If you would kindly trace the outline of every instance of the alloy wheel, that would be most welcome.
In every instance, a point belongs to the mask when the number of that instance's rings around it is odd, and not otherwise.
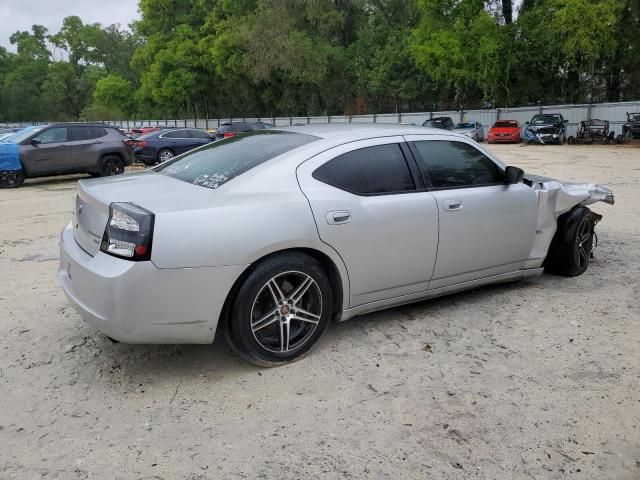
[[[592,232],[591,223],[587,220],[583,220],[578,229],[576,240],[577,247],[576,250],[576,259],[578,267],[582,270],[586,269],[591,251],[591,242]]]
[[[322,316],[322,296],[320,288],[312,277],[302,272],[292,271],[279,274],[271,278],[260,290],[253,303],[250,317],[251,329],[255,339],[261,347],[272,352],[288,352],[298,349],[306,343],[316,330]]]
[[[171,160],[174,156],[174,155],[171,151],[167,150],[164,150],[160,152],[159,157],[161,163],[163,163],[169,160]]]

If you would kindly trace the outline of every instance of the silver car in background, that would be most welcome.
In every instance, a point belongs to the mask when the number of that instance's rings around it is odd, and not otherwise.
[[[472,139],[477,142],[483,142],[485,138],[484,131],[484,127],[478,122],[471,121],[473,122],[465,122],[457,123],[454,127],[452,131],[459,134],[466,136]]]
[[[470,139],[447,131],[407,126],[316,125],[253,131],[196,149],[144,172],[110,178],[80,181],[72,222],[62,232],[59,277],[66,295],[84,319],[114,339],[131,343],[211,343],[219,329],[241,356],[256,364],[270,366],[294,360],[310,350],[332,320],[345,320],[360,314],[493,283],[540,275],[545,267],[563,275],[579,275],[586,270],[594,243],[594,228],[600,217],[585,206],[596,201],[614,202],[610,190],[595,184],[566,184],[546,178],[525,175],[521,169],[506,165]]]

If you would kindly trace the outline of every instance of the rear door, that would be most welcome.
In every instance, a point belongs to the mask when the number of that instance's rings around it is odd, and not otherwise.
[[[190,130],[185,129],[171,131],[161,134],[159,138],[163,143],[157,148],[169,148],[177,155],[189,151],[199,144],[191,136]]]
[[[76,125],[68,128],[69,134],[69,148],[71,165],[78,169],[96,167],[101,146],[105,137],[107,137],[107,131],[104,127]]]
[[[348,271],[351,295],[350,302],[351,307],[427,290],[435,262],[438,238],[438,212],[434,197],[423,189],[415,165],[408,162],[408,152],[402,138],[396,136],[354,142],[328,150],[300,165],[297,173],[301,187],[311,206],[321,239],[336,250],[344,261]]]
[[[533,189],[524,183],[514,184],[504,184],[504,168],[477,148],[474,144],[461,139],[442,135],[426,136],[413,135],[405,137],[410,144],[429,188],[437,203],[440,219],[438,254],[430,289],[437,288],[522,269],[529,256],[536,233],[537,223],[537,197]]]
[[[72,170],[69,153],[68,132],[68,127],[52,127],[41,132],[31,139],[31,142],[22,145],[21,152],[21,159],[25,164],[29,173],[41,175],[49,173],[53,174]]]

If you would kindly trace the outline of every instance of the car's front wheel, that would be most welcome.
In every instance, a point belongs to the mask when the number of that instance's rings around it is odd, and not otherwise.
[[[599,217],[586,207],[579,207],[561,216],[558,220],[558,227],[550,246],[544,267],[552,273],[568,276],[580,276],[587,270],[593,249],[595,237],[595,226]]]
[[[115,155],[107,155],[100,160],[99,170],[100,176],[110,176],[122,174],[124,171],[124,163],[121,158]]]
[[[24,182],[25,178],[25,174],[24,170],[2,170],[0,173],[0,189],[15,188],[20,187]]]
[[[245,359],[259,366],[276,366],[296,360],[308,352],[317,342],[328,326],[332,313],[333,295],[327,276],[322,267],[315,259],[303,254],[285,254],[272,256],[258,264],[241,285],[232,304],[228,319],[227,333],[230,344]]]

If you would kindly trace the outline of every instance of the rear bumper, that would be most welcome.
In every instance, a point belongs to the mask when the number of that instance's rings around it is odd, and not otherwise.
[[[195,268],[159,269],[151,262],[133,262],[116,258],[101,252],[92,257],[79,247],[73,236],[73,230],[70,224],[61,233],[59,279],[63,289],[70,302],[86,322],[93,325],[109,337],[127,343],[212,343],[219,318],[225,300],[235,280],[245,268],[241,266]]]

